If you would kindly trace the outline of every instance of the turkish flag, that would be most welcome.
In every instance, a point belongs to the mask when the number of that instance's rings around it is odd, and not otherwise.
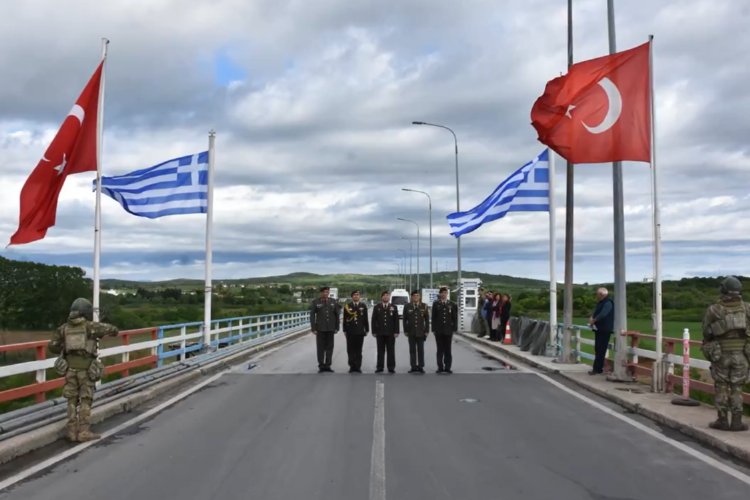
[[[649,162],[651,157],[650,105],[649,88],[649,58],[650,42],[626,51],[574,64],[566,75],[553,79],[547,83],[544,94],[537,99],[531,110],[532,124],[539,134],[538,140],[548,146],[573,163],[594,163],[627,160]]]
[[[19,226],[16,232],[11,238],[9,244],[24,244],[44,238],[48,228],[55,225],[58,197],[67,176],[75,173],[97,170],[97,128],[99,96],[103,61],[95,71],[71,110],[64,120],[59,130],[39,162],[26,181],[21,191],[20,204]]]

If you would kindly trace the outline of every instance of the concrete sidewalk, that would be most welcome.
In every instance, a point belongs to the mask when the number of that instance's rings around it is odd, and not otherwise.
[[[515,345],[507,345],[478,338],[473,334],[460,333],[461,337],[475,344],[495,351],[509,359],[523,363],[548,373],[556,373],[579,386],[620,405],[635,413],[645,416],[663,425],[676,430],[702,443],[718,449],[745,462],[750,464],[750,431],[740,432],[717,431],[708,427],[708,423],[716,419],[716,412],[713,406],[703,404],[693,407],[678,406],[671,403],[677,394],[652,393],[649,386],[637,383],[617,383],[609,381],[603,376],[594,376],[587,374],[591,366],[584,364],[557,364],[552,357],[538,356],[522,351]]]

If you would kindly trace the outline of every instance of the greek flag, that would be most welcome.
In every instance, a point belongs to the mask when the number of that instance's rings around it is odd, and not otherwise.
[[[116,201],[128,212],[135,215],[152,219],[168,215],[202,213],[207,212],[208,173],[208,151],[205,152],[173,159],[149,168],[135,171],[121,176],[102,177],[102,192]]]
[[[502,218],[509,212],[536,211],[549,211],[549,150],[545,149],[542,153],[516,171],[499,185],[482,203],[468,211],[449,214],[447,218],[451,228],[451,234],[458,237],[473,231],[485,223]]]

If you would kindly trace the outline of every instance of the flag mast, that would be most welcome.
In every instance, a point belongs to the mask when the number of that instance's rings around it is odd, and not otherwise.
[[[557,293],[556,270],[556,216],[555,212],[556,208],[555,195],[555,152],[550,148],[548,148],[548,156],[549,208],[549,239],[550,281],[550,330],[549,345],[554,349],[557,329]]]
[[[662,307],[661,257],[661,239],[660,212],[658,198],[658,176],[656,166],[654,95],[653,70],[653,35],[649,35],[649,82],[650,88],[649,97],[650,101],[651,135],[651,158],[650,165],[652,180],[652,200],[653,222],[654,254],[654,294],[655,316],[656,344],[656,361],[653,372],[653,390],[658,392],[664,389],[664,374],[662,370],[662,340],[663,336]]]
[[[563,313],[564,328],[559,360],[564,363],[572,363],[571,354],[571,332],[573,317],[573,276],[574,254],[574,164],[568,160],[566,164],[566,201],[565,242],[564,294]],[[573,62],[573,33],[572,0],[568,0],[568,21],[567,34],[568,62],[567,66],[569,72]]]
[[[213,177],[215,158],[215,131],[210,129],[209,134],[208,165],[206,227],[206,245],[205,268],[204,305],[204,313],[203,336],[204,350],[211,351],[211,315],[212,293],[212,237],[213,193]]]
[[[94,251],[93,284],[93,321],[99,321],[100,311],[100,265],[101,243],[101,181],[102,159],[103,135],[104,100],[105,86],[106,62],[109,40],[106,38],[102,38],[102,67],[97,110],[97,131],[96,140],[97,146],[96,161],[97,165],[96,176],[95,215],[95,225],[94,230],[95,234]]]

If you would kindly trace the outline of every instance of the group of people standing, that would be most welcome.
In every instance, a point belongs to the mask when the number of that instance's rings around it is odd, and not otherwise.
[[[349,373],[361,373],[363,341],[370,331],[377,341],[376,373],[382,373],[386,367],[389,373],[395,373],[395,341],[402,329],[397,307],[390,303],[390,293],[386,291],[381,292],[380,302],[374,306],[370,321],[367,305],[361,299],[360,290],[351,292],[351,300],[343,306],[343,329],[346,337],[349,368]],[[411,301],[403,308],[403,331],[409,340],[410,368],[409,373],[424,373],[424,343],[429,333],[434,333],[437,346],[437,374],[452,374],[452,338],[458,328],[458,305],[448,299],[448,289],[444,287],[439,290],[439,299],[433,303],[431,312],[421,299],[419,291],[411,292]],[[312,301],[310,309],[310,321],[312,333],[316,335],[317,354],[319,373],[332,372],[331,366],[335,335],[340,329],[341,308],[338,302],[329,298],[329,287],[321,287],[319,298]]]
[[[483,337],[488,336],[490,341],[502,341],[504,337],[510,316],[511,306],[511,295],[497,292],[494,293],[490,291],[485,292],[483,288],[479,288],[478,313],[479,317],[478,326],[478,337]]]

